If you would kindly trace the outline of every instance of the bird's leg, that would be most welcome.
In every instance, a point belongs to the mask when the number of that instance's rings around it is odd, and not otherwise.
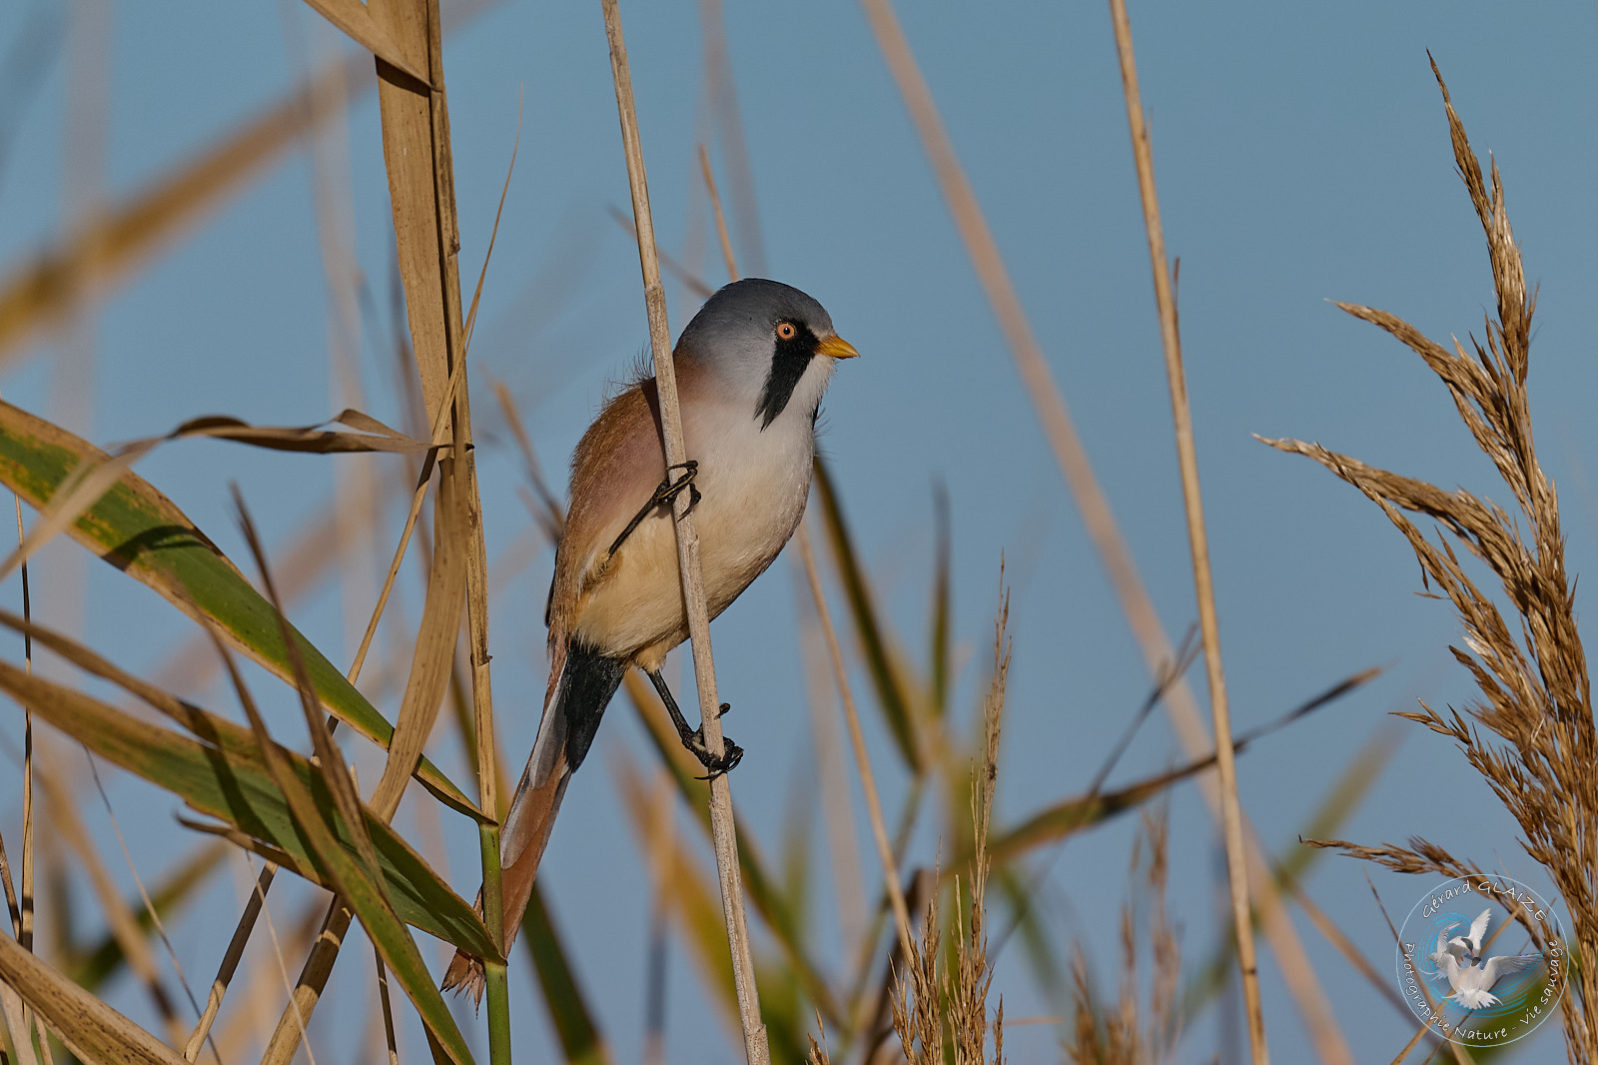
[[[663,677],[657,670],[645,672],[663,702],[685,748],[696,757],[708,771],[707,780],[728,772],[738,764],[744,753],[741,747],[724,736],[724,753],[719,757],[710,753],[705,745],[702,729],[690,729]],[[730,706],[722,704],[718,713],[726,713]]]
[[[666,477],[656,489],[649,500],[633,517],[609,547],[607,557],[613,556],[627,538],[656,507],[671,504],[686,487],[690,494],[690,502],[685,514],[692,511],[702,497],[700,492],[692,483],[697,475],[698,464],[695,459],[667,466]],[[672,480],[672,470],[684,470],[680,479]]]

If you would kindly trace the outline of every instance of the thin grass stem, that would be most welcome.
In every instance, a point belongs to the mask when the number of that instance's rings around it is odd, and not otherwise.
[[[916,957],[908,907],[899,880],[893,847],[888,834],[856,707],[853,698],[835,629],[832,623],[806,529],[801,527],[797,535],[801,557],[831,659],[860,776],[875,844],[882,865],[886,892],[894,915],[900,947],[906,959]]]

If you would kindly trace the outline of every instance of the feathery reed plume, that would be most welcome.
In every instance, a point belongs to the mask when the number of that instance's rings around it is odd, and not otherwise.
[[[1082,1065],[1150,1065],[1170,1059],[1180,1033],[1178,994],[1180,948],[1166,909],[1168,877],[1168,825],[1165,812],[1143,814],[1142,836],[1134,845],[1129,882],[1136,884],[1140,878],[1142,843],[1147,840],[1148,863],[1141,875],[1147,909],[1148,947],[1153,967],[1146,1013],[1141,1002],[1138,971],[1137,900],[1127,900],[1121,916],[1121,973],[1118,1002],[1102,1003],[1095,992],[1080,944],[1075,951],[1072,968],[1075,1020],[1063,1047],[1067,1060]]]
[[[1311,457],[1372,499],[1407,539],[1423,569],[1424,579],[1450,601],[1464,626],[1463,647],[1449,647],[1480,688],[1480,697],[1460,711],[1441,713],[1427,705],[1403,716],[1451,739],[1522,828],[1522,847],[1545,869],[1572,916],[1575,946],[1590,962],[1576,965],[1562,1013],[1570,1061],[1598,1059],[1598,973],[1589,960],[1598,935],[1598,734],[1595,730],[1587,665],[1575,615],[1573,584],[1567,579],[1557,495],[1536,459],[1527,387],[1531,319],[1537,297],[1527,289],[1522,260],[1511,229],[1496,160],[1485,178],[1434,61],[1445,105],[1455,159],[1487,241],[1498,315],[1485,321],[1485,344],[1471,336],[1471,354],[1455,338],[1452,352],[1396,316],[1364,306],[1337,304],[1347,312],[1382,328],[1417,353],[1444,383],[1465,425],[1515,498],[1518,514],[1463,489],[1452,491],[1376,468],[1313,444],[1290,440],[1265,441],[1275,447]],[[1476,867],[1423,840],[1412,839],[1407,846],[1367,847],[1335,840],[1324,844],[1402,872],[1466,875]],[[1464,569],[1453,542],[1485,564],[1518,616],[1508,620]],[[1428,539],[1403,512],[1430,516],[1451,536]],[[1540,930],[1520,915],[1536,942]]]
[[[986,890],[992,863],[988,845],[997,773],[997,755],[1011,653],[1007,632],[1009,593],[1002,590],[995,625],[992,675],[983,704],[983,746],[978,760],[973,764],[970,797],[974,846],[968,874],[969,907],[964,903],[960,878],[955,878],[952,951],[943,952],[938,891],[929,893],[920,943],[913,943],[906,962],[907,973],[896,973],[890,1003],[893,1025],[909,1065],[985,1065],[1003,1065],[1003,1010],[1001,998],[992,1023],[994,1054],[986,1057],[987,999],[995,973],[987,955]]]

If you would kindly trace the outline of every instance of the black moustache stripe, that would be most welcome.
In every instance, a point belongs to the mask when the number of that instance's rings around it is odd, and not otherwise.
[[[779,338],[775,341],[771,365],[766,382],[755,413],[760,420],[762,430],[781,414],[788,404],[797,385],[814,357],[819,340],[807,326],[796,323],[797,330],[794,336],[786,340]]]

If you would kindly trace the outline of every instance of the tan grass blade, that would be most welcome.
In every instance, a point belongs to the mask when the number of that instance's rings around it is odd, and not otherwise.
[[[361,0],[306,0],[309,5],[364,48],[386,63],[404,72],[425,85],[430,83],[426,56],[410,54],[404,49],[415,42],[405,38],[396,40],[373,16]]]
[[[0,935],[0,983],[14,990],[85,1065],[186,1065],[183,1059],[149,1033],[8,938]]]
[[[461,538],[447,537],[436,540],[426,600],[411,662],[411,669],[383,773],[369,803],[382,818],[391,819],[433,729],[448,684],[461,617],[466,579],[466,563]],[[458,521],[457,478],[442,478],[435,504],[444,521]]]
[[[38,1061],[29,1037],[31,1028],[30,1013],[23,1001],[9,986],[0,985],[0,1012],[3,1016],[4,1026],[0,1033],[0,1052],[6,1054],[8,1061],[14,1060],[20,1065],[37,1065]]]

